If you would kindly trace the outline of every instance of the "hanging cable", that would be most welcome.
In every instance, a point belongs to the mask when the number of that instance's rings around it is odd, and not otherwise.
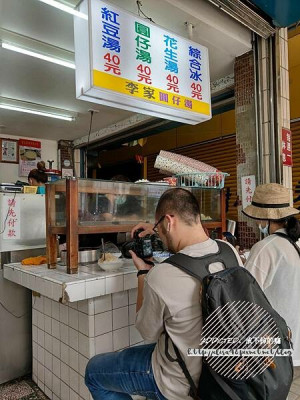
[[[90,138],[92,127],[93,116],[95,111],[91,109],[87,111],[91,112],[90,113],[90,123],[88,135],[88,139],[86,148],[85,157],[85,178],[87,178],[87,166],[88,150],[89,146]]]
[[[6,229],[6,224],[8,219],[10,208],[9,206],[8,209],[8,210],[5,218],[3,224],[3,230],[0,231],[0,235],[4,234],[4,233]],[[13,201],[15,200],[17,192],[14,193]]]
[[[142,6],[142,2],[139,0],[137,0],[136,3],[137,3],[138,13],[139,17],[142,14],[144,18],[148,20],[153,23],[155,23],[152,18],[147,16],[142,10],[141,8]]]
[[[141,2],[137,0],[136,3],[137,3],[138,13],[139,18],[140,16],[140,6]]]
[[[88,135],[87,147],[86,148],[86,152],[87,154],[88,150],[90,139],[91,132],[92,126],[93,116],[95,111],[93,110],[89,110],[90,114],[90,123]]]
[[[20,315],[17,315],[15,314],[11,311],[1,302],[0,301],[0,306],[11,315],[16,318],[18,319],[22,318],[30,313],[30,311],[28,311]],[[36,301],[36,298],[35,297],[32,307],[33,309]]]
[[[11,315],[16,318],[18,319],[22,318],[26,315],[30,313],[28,312],[23,313],[25,314],[20,315],[16,315],[12,312],[1,302],[0,301],[0,306]]]

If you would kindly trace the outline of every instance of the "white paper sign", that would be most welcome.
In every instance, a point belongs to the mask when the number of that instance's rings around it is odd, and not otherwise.
[[[75,21],[75,49],[77,98],[168,119],[194,124],[210,119],[211,115],[210,83],[208,57],[208,49],[198,43],[193,42],[168,31],[148,21],[100,0],[84,0],[80,5],[80,11],[90,14],[87,21],[76,16]]]
[[[241,178],[242,190],[242,203],[243,209],[249,205],[251,204],[256,186],[256,180],[255,175],[250,175],[252,176],[245,176]]]
[[[74,173],[72,168],[62,168],[62,178],[71,177],[73,177]]]
[[[20,230],[21,232],[20,225],[20,201],[17,196],[12,195],[12,196],[4,196],[3,206],[1,212],[1,222],[2,220],[1,233],[3,230],[3,239],[7,239],[12,240],[20,239]]]

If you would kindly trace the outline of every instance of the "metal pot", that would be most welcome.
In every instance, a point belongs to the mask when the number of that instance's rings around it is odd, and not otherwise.
[[[78,250],[78,263],[80,264],[84,264],[97,262],[100,257],[101,251],[99,248],[87,248],[83,249]],[[67,252],[68,251],[64,250],[60,252],[61,258],[61,262],[65,265],[66,265],[67,259]]]

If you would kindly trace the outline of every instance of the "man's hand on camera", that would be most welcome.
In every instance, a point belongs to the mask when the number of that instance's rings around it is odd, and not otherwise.
[[[150,270],[152,267],[153,266],[146,263],[140,258],[131,250],[129,251],[132,257],[132,259],[137,270]],[[153,261],[151,260],[149,259],[149,261]]]
[[[145,237],[145,236],[150,234],[151,235],[155,234],[154,230],[153,232],[153,227],[154,225],[150,223],[143,223],[143,222],[138,224],[132,229],[131,234],[132,239],[134,236],[134,232],[139,229],[143,229],[143,230],[139,235],[140,238]]]

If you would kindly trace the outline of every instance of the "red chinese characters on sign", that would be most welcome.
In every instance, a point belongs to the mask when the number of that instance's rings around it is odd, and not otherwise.
[[[6,218],[5,216],[6,221],[5,238],[10,239],[14,239],[18,238],[18,209],[17,205],[16,200],[15,198],[8,198],[7,200],[6,213]]]
[[[254,175],[249,175],[251,176],[245,176],[241,178],[242,190],[242,202],[243,208],[244,208],[251,204],[252,200],[253,200],[253,196],[256,185],[256,180]]]
[[[252,179],[250,177],[245,179],[245,192],[247,196],[246,199],[247,202],[251,202],[252,200],[253,191],[251,187],[252,183]]]
[[[293,165],[292,158],[292,135],[291,131],[285,128],[283,128],[282,131],[282,161],[283,165],[287,166],[291,166]]]
[[[175,93],[179,93],[179,85],[178,87],[179,82],[178,77],[175,75],[173,75],[169,74],[166,79],[168,80],[167,86],[167,90],[169,91],[173,91]]]
[[[19,139],[19,146],[23,146],[36,148],[37,149],[41,149],[41,143],[42,142],[38,141],[23,139]]]
[[[151,70],[152,69],[148,66],[144,66],[143,64],[139,64],[137,67],[138,75],[138,82],[142,82],[148,85],[152,85]]]
[[[16,240],[20,239],[21,232],[20,215],[20,199],[16,196],[10,196],[4,195],[3,200],[0,204],[0,231],[2,228],[3,239],[8,240]]]
[[[192,93],[191,91],[192,95],[192,98],[194,98],[201,101],[202,99],[202,88],[201,84],[197,83],[192,83],[191,85]]]
[[[15,229],[9,229],[8,232],[8,237],[11,238],[16,238],[16,233]]]
[[[104,71],[106,72],[110,72],[116,75],[121,75],[120,64],[120,60],[119,56],[115,55],[111,55],[111,53],[107,53],[103,56],[106,61],[104,65]]]
[[[16,200],[14,199],[8,199],[8,206],[14,208],[16,207]]]

